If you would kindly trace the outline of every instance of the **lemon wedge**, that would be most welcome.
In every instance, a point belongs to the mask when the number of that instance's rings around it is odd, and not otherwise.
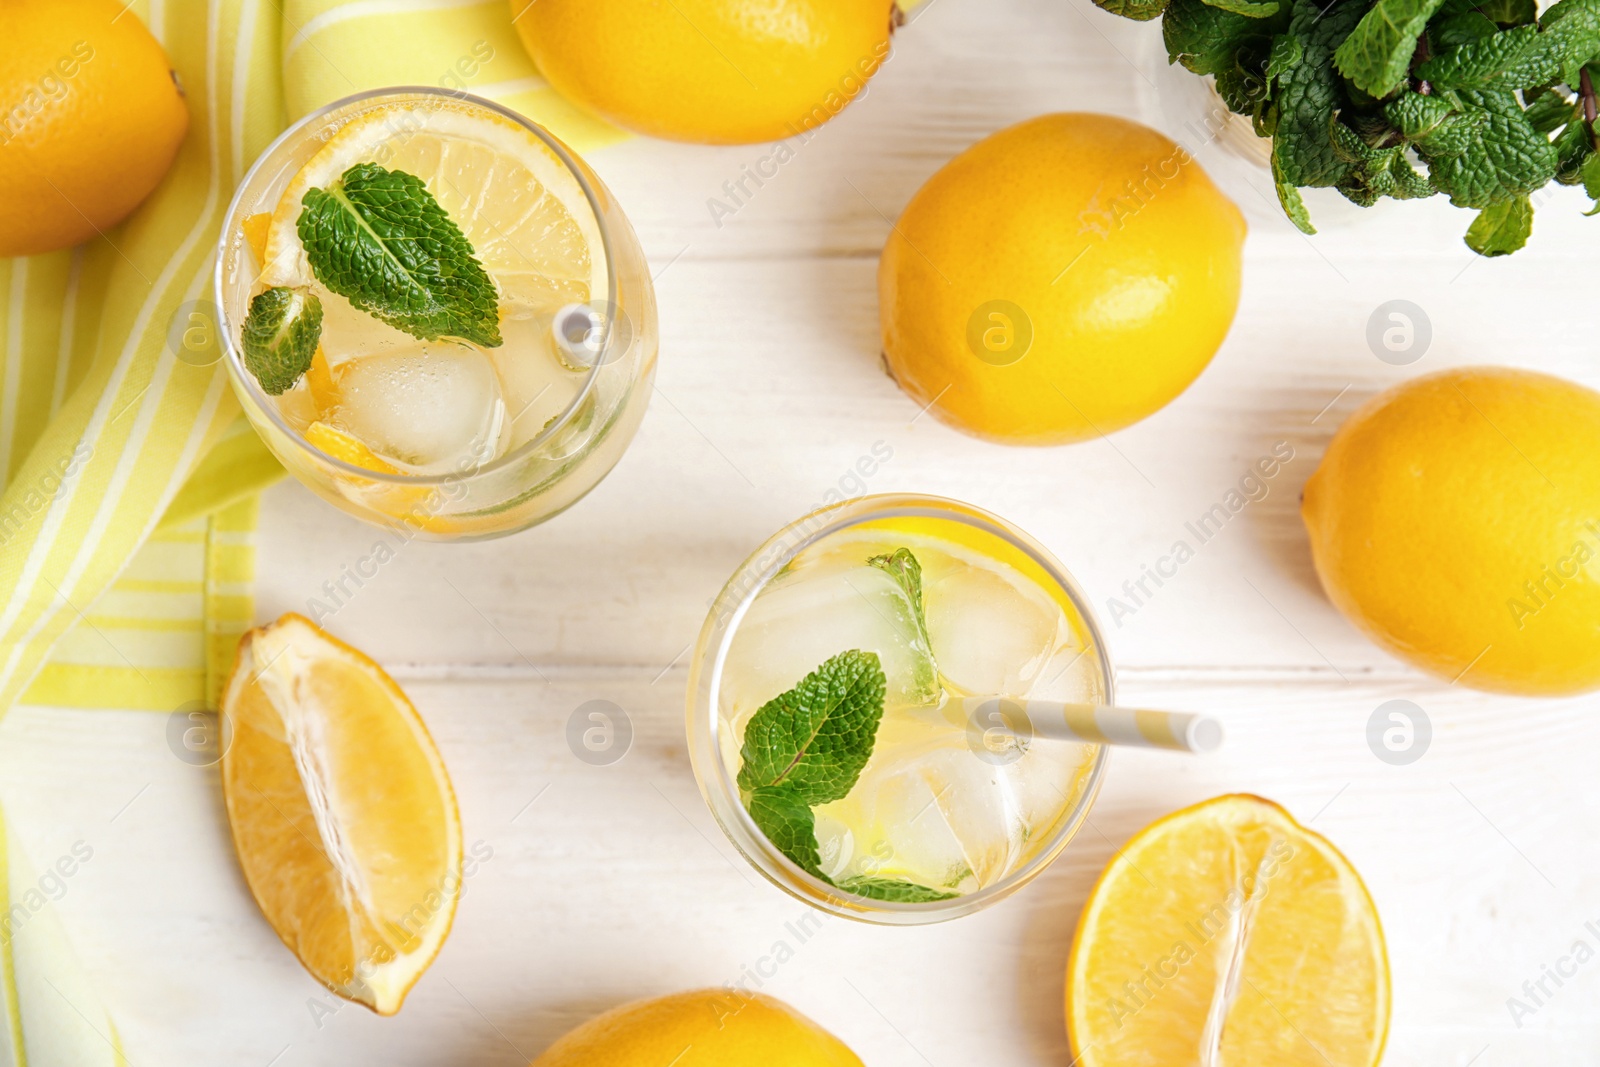
[[[1390,987],[1384,939],[1375,906],[1355,869],[1326,839],[1300,825],[1277,804],[1251,796],[1231,794],[1171,814],[1136,835],[1106,869],[1084,908],[1067,967],[1066,1004],[1068,1035],[1079,1067],[1267,1065],[1275,1067],[1374,1067],[1380,1060],[1388,1028]]]
[[[221,705],[228,740],[221,763],[224,800],[236,850],[250,890],[273,929],[312,975],[334,992],[386,1016],[394,1013],[438,952],[452,923],[461,887],[462,840],[457,807],[446,769],[417,711],[377,663],[293,613],[245,635]]]

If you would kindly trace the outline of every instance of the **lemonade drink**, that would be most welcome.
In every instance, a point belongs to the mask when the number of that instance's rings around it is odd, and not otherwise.
[[[615,464],[642,414],[656,353],[655,307],[648,272],[632,231],[597,177],[558,141],[511,113],[461,94],[411,90],[354,97],[300,123],[262,156],[240,189],[225,227],[217,280],[230,371],[246,411],[273,451],[306,483],[342,507],[372,521],[408,523],[424,536],[447,539],[492,536],[536,523],[572,504]]]
[[[1110,674],[1092,623],[1064,571],[1021,533],[974,509],[930,498],[888,496],[824,511],[777,535],[731,581],[707,623],[690,695],[691,742],[702,790],[735,843],[778,884],[819,905],[879,921],[914,922],[963,913],[1011,891],[1051,860],[1076,830],[1098,785],[1105,752],[1101,746],[1030,737],[969,715],[964,697],[1001,697],[1101,704],[1110,700]]]

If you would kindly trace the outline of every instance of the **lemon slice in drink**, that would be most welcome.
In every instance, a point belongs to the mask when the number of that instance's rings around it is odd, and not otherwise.
[[[296,228],[306,191],[328,187],[357,163],[372,162],[417,176],[462,230],[499,290],[501,318],[514,319],[552,313],[566,304],[586,302],[606,290],[606,264],[598,224],[582,186],[553,150],[529,130],[494,112],[467,104],[413,104],[386,105],[364,112],[341,127],[292,179],[272,214],[265,250],[262,286],[309,286],[314,279]],[[375,333],[389,329],[373,320]]]
[[[1268,1065],[1275,1067],[1374,1067],[1380,1060],[1389,1022],[1390,988],[1384,938],[1374,904],[1355,869],[1326,839],[1300,825],[1280,806],[1253,796],[1230,794],[1193,806],[1161,819],[1135,836],[1110,863],[1082,912],[1068,963],[1066,987],[1067,1028],[1076,1063],[1084,1067],[1124,1067],[1131,1064]]]
[[[230,732],[222,760],[223,795],[238,857],[252,893],[275,931],[311,974],[334,992],[387,1016],[399,1010],[405,996],[437,954],[451,925],[461,887],[462,841],[457,807],[445,766],[410,700],[377,664],[296,614],[245,634],[221,708]]]

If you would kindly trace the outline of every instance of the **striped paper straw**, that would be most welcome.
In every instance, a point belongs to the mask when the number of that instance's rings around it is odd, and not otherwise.
[[[1200,714],[1035,700],[1019,701],[1011,698],[971,697],[963,699],[963,709],[970,727],[982,732],[999,731],[1026,740],[1036,737],[1086,743],[1163,749],[1196,753],[1210,753],[1221,747],[1224,732],[1218,719]]]

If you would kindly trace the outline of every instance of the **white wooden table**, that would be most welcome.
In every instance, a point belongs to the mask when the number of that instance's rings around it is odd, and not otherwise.
[[[57,906],[124,1033],[133,1067],[249,1067],[351,1064],[519,1067],[580,1019],[629,998],[737,981],[771,952],[805,908],[758,879],[724,839],[698,797],[682,742],[686,658],[710,599],[749,549],[847,480],[856,459],[881,440],[894,452],[865,489],[922,491],[962,498],[1008,517],[1052,547],[1101,606],[1125,701],[1215,711],[1231,731],[1225,753],[1206,760],[1119,751],[1088,827],[1054,867],[1013,898],[979,915],[928,929],[878,929],[833,919],[763,986],[835,1030],[873,1067],[1066,1064],[1061,981],[1072,929],[1091,882],[1119,844],[1161,813],[1226,791],[1274,797],[1336,842],[1362,871],[1385,920],[1395,985],[1389,1065],[1600,1064],[1600,959],[1586,965],[1518,1028],[1505,1003],[1600,921],[1600,697],[1548,702],[1485,696],[1428,681],[1369,645],[1319,594],[1297,512],[1297,494],[1339,421],[1364,398],[1409,375],[1471,361],[1530,365],[1600,386],[1592,313],[1600,225],[1569,190],[1542,206],[1531,248],[1506,260],[1476,261],[1459,239],[1470,217],[1439,202],[1395,206],[1380,217],[1307,240],[1281,226],[1257,225],[1248,243],[1244,300],[1230,338],[1201,380],[1167,410],[1111,439],[1047,451],[1006,449],[965,438],[922,416],[879,370],[874,274],[889,221],[942,162],[992,130],[1052,109],[1136,113],[1137,56],[1154,28],[1112,19],[1083,0],[935,0],[905,31],[869,94],[811,140],[745,207],[716,226],[706,202],[769,150],[631,142],[591,157],[634,221],[658,275],[663,335],[659,388],[639,436],[613,476],[569,515],[506,541],[405,547],[328,625],[384,662],[422,708],[452,770],[468,839],[494,853],[469,881],[451,939],[398,1018],[382,1020],[355,1006],[336,1011],[258,916],[233,862],[215,774],[172,757],[163,716],[19,708],[0,727],[2,797],[35,860],[47,863],[81,838],[95,850]],[[288,483],[268,493],[261,537],[259,615],[295,610],[372,547],[376,534]],[[1115,626],[1103,606],[1281,440],[1295,458],[1179,575]],[[568,715],[591,698],[620,704],[635,731],[630,752],[609,767],[581,763],[564,741]],[[1432,322],[1432,344],[1412,367],[1381,363],[1365,342],[1368,316],[1392,298],[1416,302]],[[1413,700],[1432,720],[1432,744],[1416,763],[1390,766],[1368,749],[1367,721],[1381,702]]]

